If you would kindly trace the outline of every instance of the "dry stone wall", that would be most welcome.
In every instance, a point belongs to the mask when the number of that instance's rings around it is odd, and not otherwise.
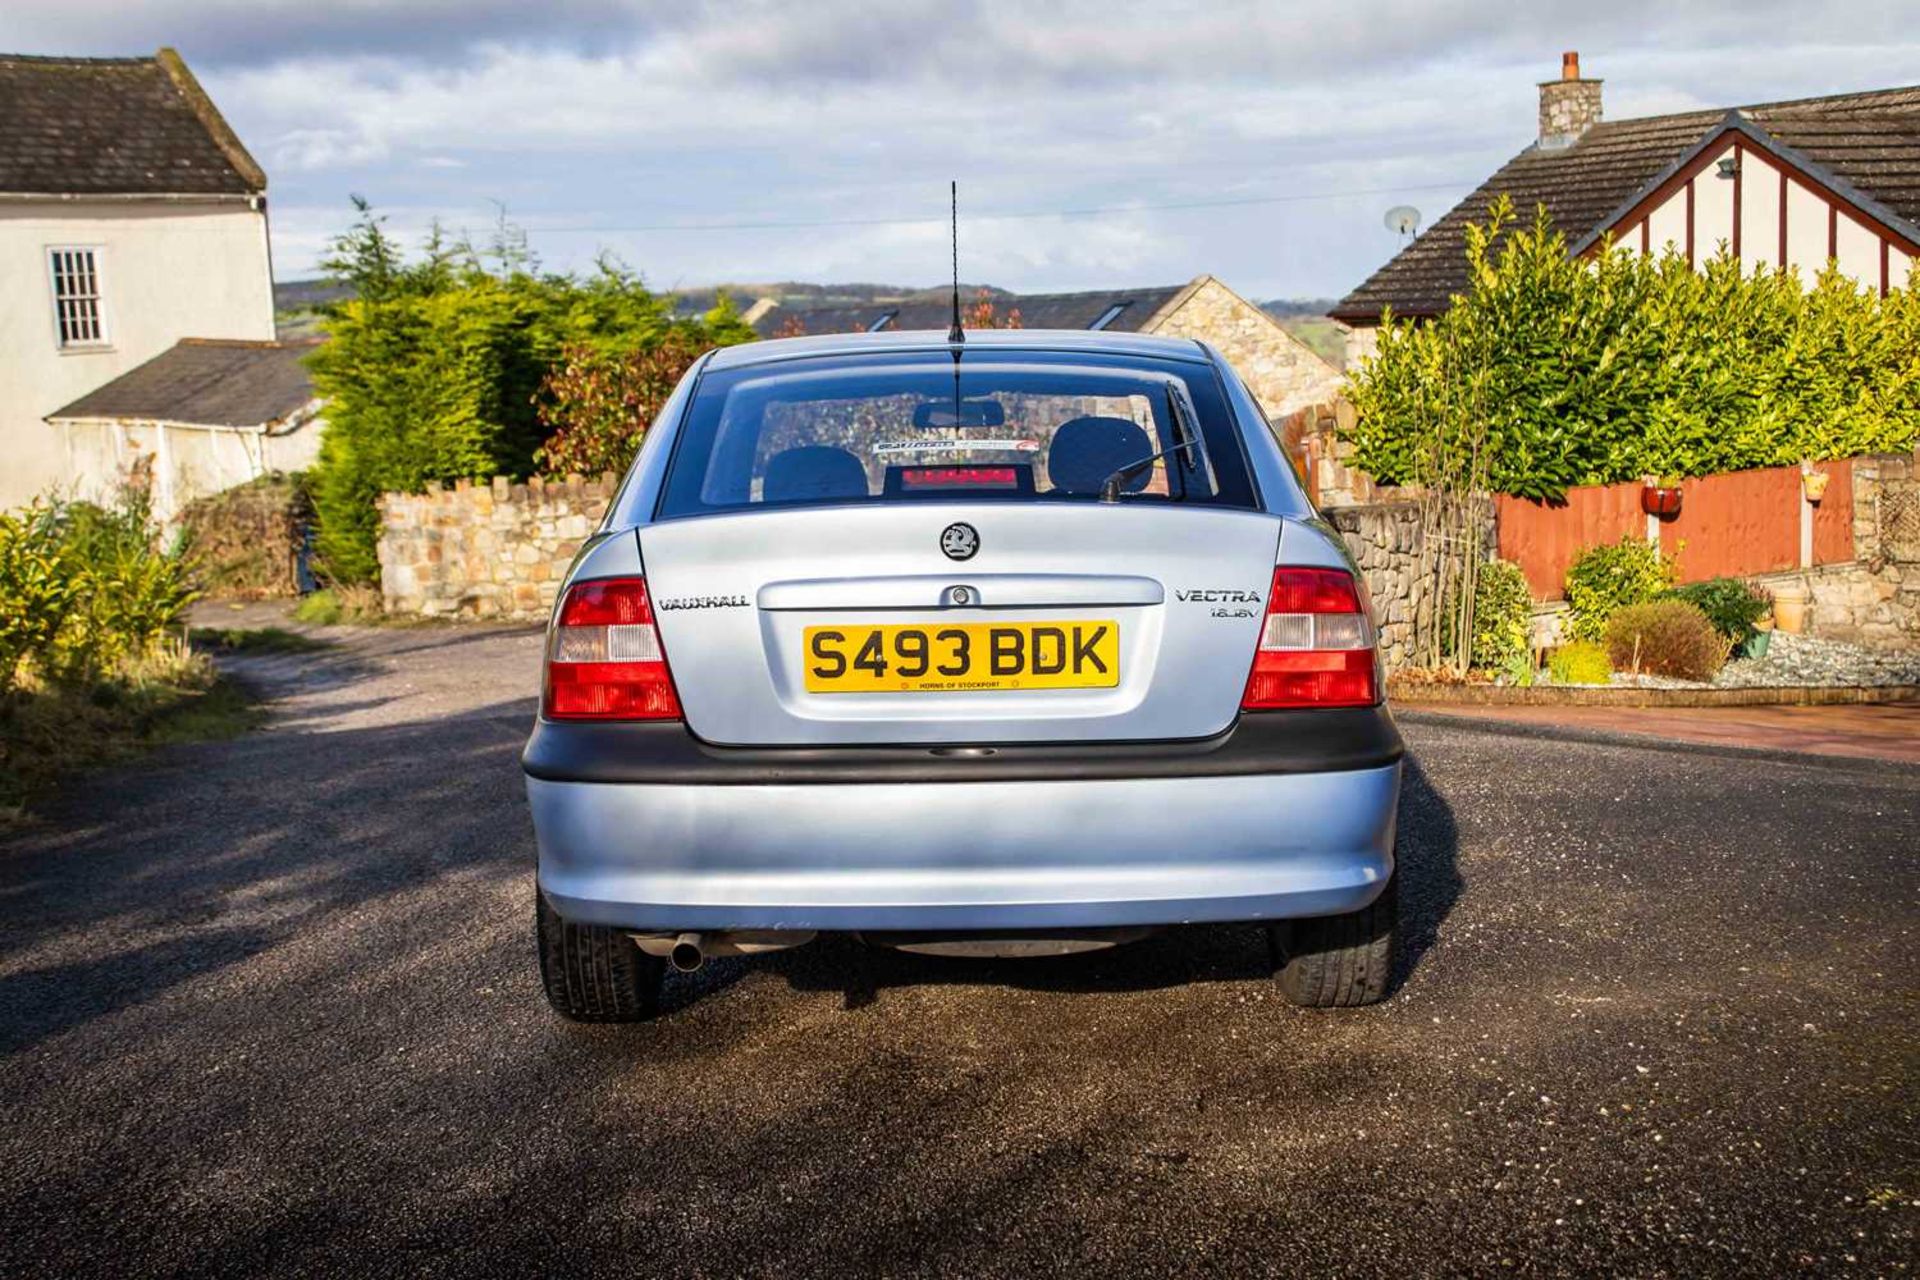
[[[1420,508],[1416,503],[1398,502],[1350,506],[1324,511],[1324,519],[1341,534],[1360,569],[1370,595],[1379,634],[1382,658],[1389,672],[1413,664],[1415,638],[1430,617],[1434,605],[1430,581],[1420,573],[1424,535]],[[1493,526],[1490,505],[1482,516],[1482,540],[1489,556],[1492,552]]]
[[[556,597],[559,584],[583,540],[598,526],[617,488],[617,477],[606,475],[595,479],[533,480],[516,484],[497,477],[490,484],[459,481],[450,487],[432,486],[422,494],[386,494],[381,501],[382,531],[378,549],[385,607],[392,614],[544,622]]]
[[[1875,455],[1852,459],[1854,560],[1845,563],[1759,576],[1753,581],[1770,592],[1796,582],[1810,594],[1806,631],[1816,637],[1849,642],[1880,650],[1920,651],[1920,453],[1908,455]]]

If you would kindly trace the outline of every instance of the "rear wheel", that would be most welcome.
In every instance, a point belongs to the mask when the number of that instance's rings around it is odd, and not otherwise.
[[[553,1009],[568,1019],[581,1022],[612,1023],[645,1021],[657,1013],[666,961],[643,953],[629,935],[607,927],[570,923],[558,915],[536,889],[536,936],[545,995]]]
[[[1277,969],[1276,979],[1284,995],[1294,1004],[1310,1007],[1349,1007],[1375,1003],[1385,997],[1393,966],[1397,928],[1398,875],[1394,876],[1371,905],[1347,914],[1282,921],[1269,925],[1269,936]]]

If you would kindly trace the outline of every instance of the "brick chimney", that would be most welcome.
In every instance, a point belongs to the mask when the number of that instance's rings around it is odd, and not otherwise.
[[[1539,148],[1546,150],[1563,149],[1570,146],[1602,118],[1601,80],[1581,78],[1578,52],[1564,52],[1560,79],[1539,84]]]

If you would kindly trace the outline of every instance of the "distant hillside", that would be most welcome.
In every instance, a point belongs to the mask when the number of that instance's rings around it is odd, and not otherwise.
[[[1296,317],[1325,317],[1337,300],[1330,298],[1278,298],[1264,301],[1258,304],[1261,308],[1277,318],[1284,319]]]
[[[869,305],[900,302],[931,295],[944,295],[952,286],[917,287],[874,283],[818,283],[785,281],[760,283],[730,283],[673,290],[678,314],[699,314],[711,308],[723,290],[742,311],[761,298],[774,298],[786,309]],[[994,297],[1012,296],[1009,291],[992,285],[961,283],[963,297],[974,298],[983,289]]]
[[[352,298],[354,291],[351,285],[324,279],[308,279],[289,281],[277,281],[274,286],[274,302],[277,311],[294,311],[314,309]]]
[[[1313,350],[1336,369],[1345,369],[1345,336],[1327,315],[1336,300],[1329,298],[1301,299],[1269,299],[1260,304],[1261,308],[1271,315],[1296,338]]]

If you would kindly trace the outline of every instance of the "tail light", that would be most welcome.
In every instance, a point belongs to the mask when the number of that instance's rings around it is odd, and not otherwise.
[[[546,660],[543,714],[550,719],[627,720],[679,719],[681,710],[657,630],[645,582],[638,578],[610,578],[576,583],[568,590],[551,632]]]
[[[1275,570],[1261,637],[1242,703],[1243,709],[1366,706],[1379,702],[1374,637],[1361,586],[1350,572],[1335,569],[1282,567]]]

